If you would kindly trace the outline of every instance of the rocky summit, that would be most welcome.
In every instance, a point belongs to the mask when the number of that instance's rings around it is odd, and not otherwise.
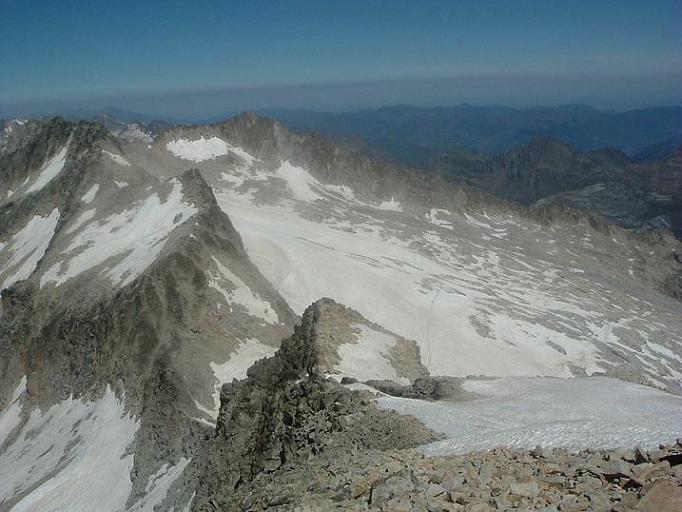
[[[272,119],[246,114],[219,123],[200,125],[124,123],[106,115],[95,121],[70,122],[61,118],[4,122],[0,144],[0,511],[465,510],[680,510],[682,404],[682,243],[661,222],[649,230],[631,230],[565,200],[522,205],[438,175],[415,172],[316,134],[298,135]],[[622,155],[610,152],[570,157],[590,168]],[[652,193],[675,186],[664,173],[653,176]],[[538,149],[533,146],[506,159],[526,163]],[[551,155],[571,152],[546,141]],[[544,175],[530,179],[540,191]]]

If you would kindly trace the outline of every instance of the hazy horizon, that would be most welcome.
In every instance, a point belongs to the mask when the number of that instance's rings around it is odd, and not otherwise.
[[[25,2],[9,0],[3,4],[3,44],[0,50],[0,115],[45,115],[78,109],[97,111],[111,107],[167,117],[200,119],[229,112],[281,108],[326,111],[345,111],[399,104],[430,106],[464,103],[521,107],[575,103],[616,110],[682,104],[681,4],[671,0],[621,2],[606,0],[584,3],[518,1],[514,2],[367,2],[352,1],[336,4],[308,1],[290,3],[205,1],[190,5],[185,2],[153,0],[146,2]]]
[[[557,79],[550,77],[477,77],[405,81],[349,83],[236,89],[157,92],[79,97],[0,103],[0,117],[38,117],[56,115],[72,115],[116,111],[126,111],[160,119],[183,121],[200,121],[247,111],[290,110],[306,110],[318,112],[350,112],[402,105],[427,108],[452,107],[468,104],[475,107],[552,108],[570,105],[580,105],[602,110],[623,111],[655,107],[682,106],[682,93],[678,93],[677,83],[682,83],[682,73],[671,81],[669,95],[656,100],[638,101],[626,99],[634,80],[629,80],[627,88],[606,88],[601,102],[576,90],[581,77],[563,78],[564,87],[555,87],[543,94],[541,90]],[[535,87],[534,101],[522,99],[521,94]],[[642,79],[638,84],[646,88],[648,80]],[[498,91],[502,85],[505,90],[503,95]],[[363,101],[355,100],[359,94]]]

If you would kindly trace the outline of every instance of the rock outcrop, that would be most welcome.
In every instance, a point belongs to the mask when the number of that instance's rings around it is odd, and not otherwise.
[[[199,477],[195,502],[197,510],[264,510],[277,497],[260,492],[263,485],[291,472],[330,458],[352,459],[356,454],[415,446],[440,437],[422,426],[416,419],[380,410],[373,405],[368,395],[351,391],[321,373],[319,365],[320,355],[317,329],[321,311],[326,307],[325,301],[311,305],[303,315],[301,323],[273,357],[259,361],[249,369],[247,379],[224,385],[221,394],[221,407],[214,438],[210,442],[204,457],[198,459],[198,466],[203,469]],[[296,499],[294,495],[284,487],[279,491],[286,501]]]

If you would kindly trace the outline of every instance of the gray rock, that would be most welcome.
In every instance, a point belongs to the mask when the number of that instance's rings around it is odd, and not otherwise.
[[[511,484],[510,489],[511,494],[519,496],[529,497],[533,497],[538,495],[540,491],[538,484],[535,482],[531,482],[527,483],[515,483]]]

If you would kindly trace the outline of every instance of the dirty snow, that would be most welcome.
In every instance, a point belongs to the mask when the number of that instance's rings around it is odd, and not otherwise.
[[[471,400],[447,402],[433,402],[384,396],[376,400],[380,407],[416,416],[430,428],[446,435],[447,439],[426,445],[422,450],[428,455],[442,455],[490,449],[501,446],[524,449],[529,449],[539,445],[546,448],[561,447],[576,450],[587,448],[605,449],[639,446],[650,448],[679,437],[682,424],[682,398],[647,387],[603,377],[577,379],[515,378],[464,381],[463,388],[480,396]]]
[[[127,452],[139,426],[138,421],[126,413],[124,405],[108,388],[101,399],[89,402],[70,397],[42,412],[38,409],[32,410],[24,424],[15,427],[16,439],[3,447],[0,453],[0,508],[14,497],[27,493],[12,508],[12,512],[46,512],[99,510],[105,512],[123,510],[131,489],[130,475],[133,465],[133,455]],[[12,408],[0,412],[0,426],[5,423],[7,414],[13,414]]]
[[[107,155],[109,158],[121,166],[130,167],[131,165],[124,157],[115,153],[110,152],[106,150],[102,150],[103,154]]]
[[[26,192],[29,193],[41,190],[44,187],[55,178],[57,177],[64,167],[66,160],[66,156],[68,148],[68,144],[44,164],[36,181],[28,188]]]
[[[7,241],[0,257],[0,277],[4,278],[2,289],[7,288],[18,281],[26,279],[33,273],[39,261],[43,256],[52,238],[60,216],[59,212],[56,208],[46,217],[37,215]],[[7,261],[4,256],[8,254],[12,254]]]
[[[128,124],[126,130],[119,135],[126,140],[135,141],[139,141],[147,143],[153,143],[153,137],[148,133],[142,130],[142,129],[139,125],[134,123],[135,124]]]
[[[395,337],[361,324],[354,324],[353,328],[359,330],[356,343],[346,343],[338,347],[338,353],[340,360],[335,369],[341,377],[345,376],[352,377],[362,381],[377,379],[378,380],[393,380],[403,384],[409,384],[409,379],[399,378],[388,357],[391,349],[396,343]]]
[[[41,287],[50,282],[58,286],[81,273],[108,262],[106,274],[115,284],[125,285],[131,282],[151,264],[152,264],[163,249],[165,242],[172,231],[199,211],[195,206],[184,202],[181,182],[171,179],[172,189],[166,199],[162,201],[157,192],[120,213],[115,213],[106,218],[93,222],[87,223],[73,239],[67,249],[63,251],[61,261],[48,269],[41,278]]]
[[[274,324],[279,323],[279,317],[270,304],[249,288],[240,278],[221,263],[214,257],[213,259],[217,267],[218,273],[209,273],[209,285],[220,292],[228,303],[228,304],[233,305],[237,304],[243,307],[249,315],[260,318],[269,323]],[[232,283],[233,288],[229,291],[225,290],[221,283],[222,280],[227,280]]]
[[[248,166],[252,165],[255,162],[259,160],[259,159],[250,154],[241,148],[236,146],[230,145],[229,143],[225,143],[228,150],[242,159],[246,164]]]

